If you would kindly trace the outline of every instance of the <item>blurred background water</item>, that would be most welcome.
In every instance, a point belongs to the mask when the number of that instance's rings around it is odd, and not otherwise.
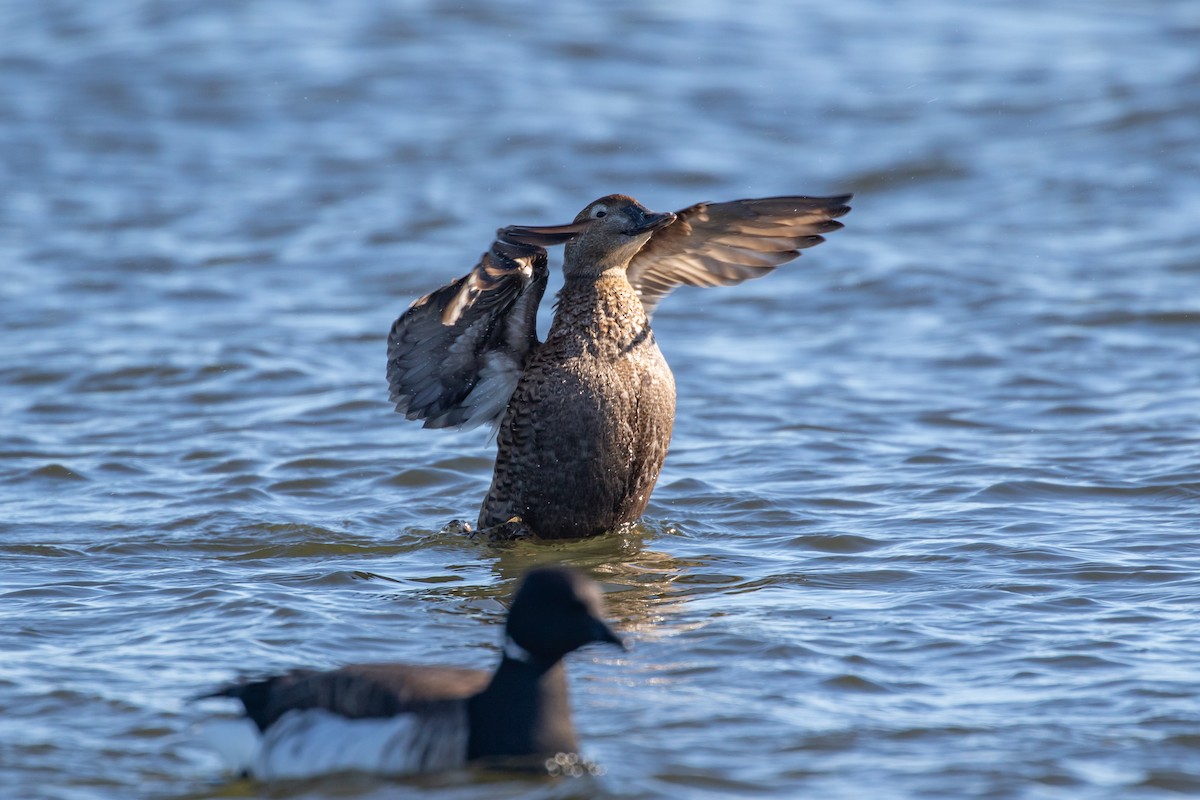
[[[1200,796],[1200,4],[1182,1],[795,2],[594,3],[226,0],[2,1],[0,15],[0,785],[10,798],[426,797],[1118,798]],[[438,532],[451,517],[473,518],[491,475],[488,433],[426,431],[391,412],[383,377],[386,330],[411,299],[464,273],[504,223],[564,223],[593,198],[620,190],[661,211],[705,200],[847,190],[858,194],[845,231],[767,279],[726,290],[680,290],[660,307],[654,326],[680,386],[674,445],[644,526],[587,542],[496,547]],[[469,775],[401,784],[349,778],[273,788],[228,779],[192,734],[199,713],[185,698],[241,672],[378,659],[487,666],[496,659],[503,603],[523,569],[550,559],[581,566],[603,581],[614,617],[636,646],[628,655],[584,651],[570,662],[578,729],[604,777],[552,784]]]

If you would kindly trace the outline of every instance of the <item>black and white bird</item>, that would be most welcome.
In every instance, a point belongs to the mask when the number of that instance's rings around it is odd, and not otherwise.
[[[768,274],[840,228],[850,195],[827,197],[792,196],[698,204],[674,213],[653,213],[629,196],[609,195],[586,206],[571,224],[547,227],[512,226],[499,230],[497,240],[468,275],[415,301],[395,322],[389,335],[387,378],[396,410],[431,427],[464,427],[499,423],[494,477],[477,519],[481,530],[495,531],[518,524],[517,532],[542,538],[570,538],[597,535],[635,520],[643,514],[667,453],[674,420],[676,384],[655,340],[649,321],[658,302],[676,287],[730,285]],[[564,243],[564,280],[547,340],[538,342],[535,312],[548,283],[547,246]]]
[[[233,766],[261,780],[296,779],[349,771],[394,776],[449,770],[474,762],[504,766],[529,766],[560,754],[575,754],[579,748],[573,726],[562,659],[567,654],[594,641],[625,646],[605,621],[600,588],[591,580],[568,568],[553,567],[530,570],[515,594],[506,622],[503,654],[495,671],[400,664],[357,664],[330,671],[296,670],[283,675],[229,685],[203,697],[237,698],[257,731],[246,752],[230,752],[237,737],[213,743]]]

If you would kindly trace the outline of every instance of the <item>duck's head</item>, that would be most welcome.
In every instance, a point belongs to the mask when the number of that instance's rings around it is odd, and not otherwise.
[[[611,268],[625,268],[654,232],[674,222],[677,216],[669,212],[659,213],[650,211],[630,196],[615,194],[595,200],[582,210],[570,225],[541,227],[525,226],[511,226],[500,231],[501,239],[542,246],[565,243],[564,275],[597,275]]]
[[[624,647],[622,640],[605,622],[601,592],[595,582],[575,571],[560,566],[534,569],[528,573],[514,596],[505,629],[510,641],[538,662],[549,667],[567,654],[589,643],[604,642]]]

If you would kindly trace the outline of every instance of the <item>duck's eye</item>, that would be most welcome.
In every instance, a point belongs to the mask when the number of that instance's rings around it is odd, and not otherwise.
[[[606,216],[607,210],[605,206],[597,206],[592,210],[591,217],[594,218],[602,218]]]

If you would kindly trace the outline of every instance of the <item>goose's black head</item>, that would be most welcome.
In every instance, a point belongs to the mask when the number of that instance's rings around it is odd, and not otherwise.
[[[515,594],[506,625],[506,632],[513,642],[544,664],[555,663],[567,654],[589,643],[605,642],[624,647],[622,640],[605,622],[601,592],[596,583],[578,572],[562,567],[549,567],[532,570],[528,573]]]

